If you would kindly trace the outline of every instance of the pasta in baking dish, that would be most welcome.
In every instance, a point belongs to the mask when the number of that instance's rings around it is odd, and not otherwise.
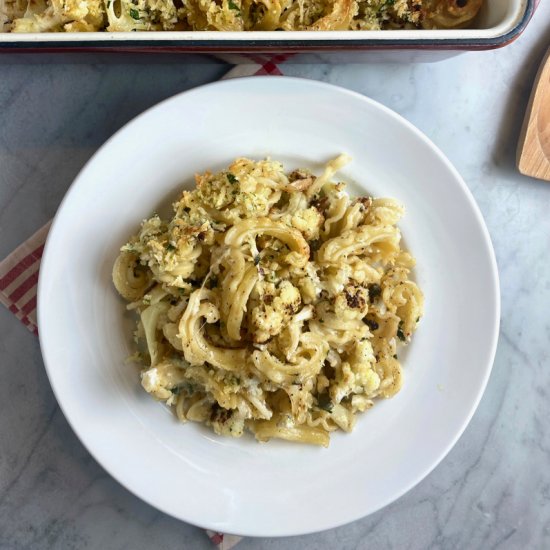
[[[204,31],[258,31],[281,30],[291,31],[370,30],[409,28],[453,28],[468,25],[478,13],[484,0],[0,0],[0,30],[25,33],[46,32],[83,32],[106,31],[110,32],[187,30]]]
[[[133,359],[142,362],[141,384],[149,394],[173,407],[179,419],[205,423],[219,434],[239,437],[248,428],[260,442],[275,438],[327,446],[332,430],[352,431],[356,415],[372,407],[376,399],[393,397],[402,386],[402,371],[398,356],[399,346],[409,342],[423,312],[423,294],[409,276],[415,260],[400,246],[401,234],[396,225],[404,209],[393,199],[348,196],[345,183],[332,181],[335,174],[350,158],[343,155],[329,162],[319,177],[302,168],[286,174],[281,162],[238,158],[224,171],[196,175],[196,189],[183,192],[173,206],[174,216],[166,221],[155,215],[143,222],[138,233],[123,246],[113,268],[113,285],[139,316],[135,338],[139,348]]]

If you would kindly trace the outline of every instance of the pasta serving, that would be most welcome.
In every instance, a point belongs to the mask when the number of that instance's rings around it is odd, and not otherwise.
[[[198,31],[248,31],[291,30],[308,31],[396,29],[403,28],[454,28],[468,25],[480,10],[483,0],[0,0],[0,29],[9,32],[83,32],[106,31],[110,32],[191,30]]]
[[[356,415],[372,407],[376,398],[390,398],[399,391],[403,382],[397,347],[409,342],[423,312],[423,294],[409,276],[415,260],[400,247],[400,232],[396,225],[404,208],[390,198],[348,197],[344,183],[331,181],[335,174],[350,158],[343,155],[330,162],[319,177],[302,168],[287,174],[279,161],[238,158],[225,171],[196,175],[196,189],[183,192],[173,206],[175,215],[167,222],[155,214],[143,222],[138,233],[123,246],[113,268],[113,285],[139,316],[135,338],[140,349],[133,358],[142,362],[141,384],[149,394],[173,407],[180,421],[204,422],[218,434],[240,437],[247,428],[260,442],[275,438],[327,446],[332,430],[352,431]]]

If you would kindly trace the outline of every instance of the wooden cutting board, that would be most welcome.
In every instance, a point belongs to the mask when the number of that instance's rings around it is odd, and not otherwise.
[[[525,175],[550,181],[550,49],[546,55],[537,76],[528,107],[520,138],[517,156],[517,165],[520,172]]]

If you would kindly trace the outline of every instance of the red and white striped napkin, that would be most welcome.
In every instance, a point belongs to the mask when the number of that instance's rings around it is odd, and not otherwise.
[[[31,332],[38,336],[36,316],[37,288],[39,269],[45,242],[51,222],[48,222],[0,263],[0,302],[6,306]]]
[[[36,314],[37,296],[37,287],[40,263],[51,222],[48,222],[0,263],[0,302],[6,306],[33,334],[38,335]],[[257,75],[283,75],[276,63],[284,61],[285,56],[280,56],[268,61],[259,57],[254,60],[256,64],[235,66],[222,79],[237,77]],[[238,536],[225,534],[206,530],[207,534],[212,542],[221,550],[228,550],[233,547],[242,539]]]

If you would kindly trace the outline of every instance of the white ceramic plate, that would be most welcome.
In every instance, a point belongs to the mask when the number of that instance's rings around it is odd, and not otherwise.
[[[488,379],[496,347],[499,318],[498,276],[493,250],[482,217],[461,177],[434,145],[408,122],[384,107],[360,95],[315,81],[276,77],[257,77],[219,82],[175,96],[133,120],[104,145],[80,173],[60,207],[48,238],[40,273],[38,312],[41,344],[48,375],[60,405],[78,436],[103,467],[128,489],[158,509],[183,520],[216,530],[246,535],[275,536],[308,533],[344,524],[378,510],[412,488],[436,466],[461,435],[477,406]],[[261,158],[268,155],[284,161],[287,168],[305,166],[315,169],[342,151],[355,158],[340,177],[355,182],[350,191],[398,198],[408,210],[401,225],[407,244],[418,260],[417,279],[426,296],[425,314],[405,359],[405,383],[401,392],[360,417],[352,434],[333,434],[329,450],[275,441],[260,445],[251,437],[232,439],[219,437],[196,424],[179,425],[169,411],[142,390],[134,367],[123,362],[132,350],[130,334],[134,323],[111,284],[111,269],[119,247],[137,227],[141,219],[171,203],[184,184],[191,186],[194,172],[223,168],[239,155]]]

